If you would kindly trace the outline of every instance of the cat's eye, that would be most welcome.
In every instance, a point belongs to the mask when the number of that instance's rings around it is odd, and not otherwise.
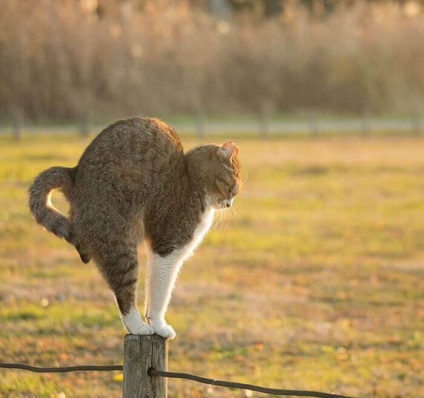
[[[233,197],[237,195],[238,192],[238,188],[236,184],[233,184],[235,185],[228,186],[228,190],[229,194]]]

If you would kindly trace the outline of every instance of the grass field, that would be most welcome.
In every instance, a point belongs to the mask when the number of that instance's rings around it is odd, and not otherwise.
[[[236,200],[234,210],[222,215],[195,255],[185,266],[179,280],[167,318],[177,331],[177,338],[170,343],[169,369],[173,371],[192,372],[203,376],[264,385],[269,387],[307,389],[368,397],[418,397],[424,386],[424,137],[384,138],[327,137],[315,139],[299,138],[262,141],[243,139],[238,141],[245,179],[244,190]],[[25,136],[19,143],[0,136],[0,360],[47,366],[82,364],[122,364],[124,331],[111,295],[93,264],[83,265],[72,247],[36,226],[27,209],[27,189],[33,177],[43,169],[55,165],[74,165],[88,142],[76,136]],[[0,397],[121,397],[122,376],[119,372],[42,375],[20,371],[0,370]],[[171,398],[265,396],[172,380],[169,384]],[[191,139],[184,139],[186,150],[198,143]],[[142,248],[139,260],[146,261]]]

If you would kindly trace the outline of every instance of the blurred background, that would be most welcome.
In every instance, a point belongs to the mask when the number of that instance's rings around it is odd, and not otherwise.
[[[122,363],[124,330],[113,299],[94,264],[83,265],[73,247],[37,226],[27,207],[29,185],[40,171],[56,165],[74,167],[92,138],[110,122],[129,116],[159,116],[176,128],[186,150],[200,144],[234,139],[238,145],[244,185],[231,210],[217,213],[214,226],[181,272],[166,319],[175,327],[178,336],[170,343],[169,370],[278,388],[324,391],[371,398],[409,398],[422,396],[424,377],[424,104],[424,1],[280,0],[0,0],[0,360],[43,366]],[[0,396],[10,398],[106,398],[122,396],[122,374],[118,372],[57,374],[38,374],[22,371],[0,370]],[[173,379],[169,384],[169,398],[260,398],[261,394],[219,388]],[[146,255],[140,246],[139,308],[143,308]],[[53,203],[66,214],[67,206],[60,192],[54,192]]]
[[[91,123],[102,123],[127,115],[153,115],[191,124],[200,135],[205,128],[205,120],[237,120],[254,119],[265,134],[270,120],[286,118],[314,123],[316,119],[339,116],[359,118],[365,124],[374,117],[383,118],[386,127],[394,129],[386,119],[394,120],[394,128],[419,129],[424,97],[424,2],[420,0],[373,0],[367,1],[337,0],[20,0],[3,0],[0,10],[0,123],[13,128],[17,136],[22,125],[73,124],[86,134]],[[297,130],[299,126],[281,123],[275,130]]]

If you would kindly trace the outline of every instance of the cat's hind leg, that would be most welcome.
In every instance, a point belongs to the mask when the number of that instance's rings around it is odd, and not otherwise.
[[[96,259],[97,264],[114,294],[121,318],[127,330],[130,334],[143,335],[150,335],[154,333],[153,327],[143,321],[137,307],[138,262],[136,249],[132,250],[127,248],[115,248],[114,252],[109,254],[101,259]]]

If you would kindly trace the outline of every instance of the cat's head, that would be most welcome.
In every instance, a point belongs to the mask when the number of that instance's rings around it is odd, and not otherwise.
[[[221,145],[214,144],[204,145],[194,148],[186,153],[187,170],[192,179],[201,183],[202,187],[211,200],[210,206],[216,209],[224,209],[232,206],[234,197],[239,193],[241,186],[240,165],[238,159],[238,149],[233,141],[228,141]]]
[[[216,209],[223,209],[231,207],[235,196],[239,193],[241,187],[240,166],[238,159],[238,149],[233,141],[226,141],[223,145],[215,147],[212,159],[212,173],[210,182],[209,193],[211,197],[211,206]]]

